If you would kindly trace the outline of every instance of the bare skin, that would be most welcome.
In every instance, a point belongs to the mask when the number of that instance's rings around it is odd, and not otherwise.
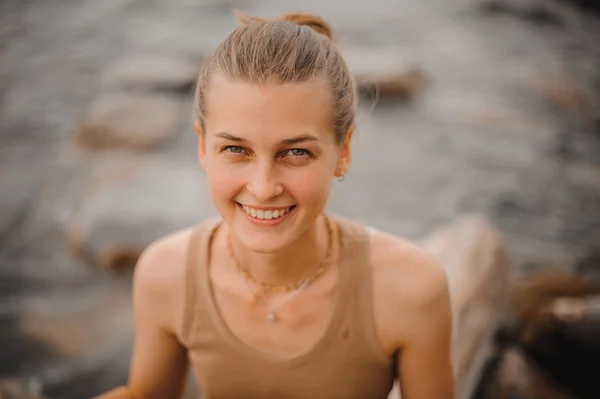
[[[273,85],[255,86],[216,77],[210,91],[204,131],[197,125],[199,136],[199,160],[206,171],[213,200],[223,220],[211,243],[210,277],[223,318],[240,340],[262,351],[284,357],[296,354],[311,346],[321,336],[329,321],[338,278],[337,241],[333,241],[334,255],[326,272],[288,306],[281,309],[282,322],[267,327],[264,309],[254,303],[246,285],[237,272],[227,251],[227,241],[231,236],[234,251],[247,269],[258,279],[273,284],[290,284],[311,272],[305,265],[318,265],[327,250],[327,230],[322,214],[333,178],[347,173],[351,161],[350,150],[351,130],[343,143],[336,143],[331,127],[327,83],[318,80],[297,85]],[[403,399],[453,399],[453,381],[450,360],[451,315],[447,282],[443,269],[423,250],[408,241],[374,230],[371,241],[375,322],[382,349],[391,357],[398,356],[400,385]],[[134,277],[134,304],[136,336],[128,387],[116,389],[98,398],[104,399],[133,398],[151,399],[180,397],[188,367],[186,352],[179,339],[183,312],[184,262],[191,231],[185,230],[173,234],[151,245],[139,260]],[[253,223],[243,211],[243,205],[258,207],[295,207],[285,221],[275,227]],[[280,299],[275,294],[271,299],[276,303]]]
[[[372,238],[375,316],[382,347],[389,356],[398,355],[399,377],[403,398],[413,399],[438,398],[452,398],[453,385],[449,354],[451,319],[446,280],[442,271],[424,251],[401,239],[377,231]],[[184,231],[163,239],[147,250],[136,271],[134,299],[137,331],[128,389],[121,388],[99,398],[103,399],[180,397],[188,366],[184,347],[176,340],[180,333],[183,297],[173,293],[181,293],[184,285],[184,257],[188,249],[189,231]],[[332,267],[295,305],[294,312],[300,318],[310,312],[311,318],[292,330],[283,325],[277,340],[269,340],[266,334],[264,313],[256,308],[239,278],[231,278],[235,272],[229,260],[219,260],[224,252],[224,231],[216,235],[211,251],[215,254],[211,267],[216,291],[221,293],[218,299],[225,318],[239,339],[264,351],[284,356],[296,353],[311,345],[324,329],[330,315],[334,286],[337,281],[337,269]],[[293,314],[286,314],[285,319],[296,325]]]

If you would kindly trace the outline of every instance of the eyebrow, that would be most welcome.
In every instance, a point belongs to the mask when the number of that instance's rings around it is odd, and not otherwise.
[[[309,134],[300,135],[295,137],[283,140],[281,143],[287,145],[291,145],[306,142],[316,142],[321,141],[317,137]],[[221,132],[216,134],[216,136],[224,139],[232,141],[241,143],[242,142],[246,142],[247,140],[230,134],[226,132]]]
[[[307,134],[306,134],[283,140],[282,143],[287,145],[291,145],[306,142],[316,142],[321,141],[315,136]]]
[[[216,137],[219,137],[228,140],[236,142],[242,142],[246,141],[246,140],[236,136],[230,134],[225,132],[221,132],[216,134]]]

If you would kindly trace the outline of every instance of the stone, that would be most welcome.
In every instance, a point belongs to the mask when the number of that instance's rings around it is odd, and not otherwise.
[[[35,196],[37,189],[38,179],[32,176],[27,178],[23,178],[23,169],[33,166],[38,166],[29,161],[34,155],[36,151],[26,150],[20,146],[6,145],[0,141],[0,238],[6,234],[8,234],[26,218],[31,206],[31,200]]]
[[[111,183],[107,183],[86,201],[74,216],[68,232],[70,246],[75,253],[104,268],[127,268],[132,267],[143,250],[153,241],[171,232],[193,225],[214,212],[210,200],[205,192],[203,179],[200,167],[196,164],[184,164],[166,161],[158,161],[153,164],[147,165],[128,177]]]
[[[154,148],[164,142],[175,137],[179,132],[180,126],[185,117],[185,105],[183,101],[170,96],[156,94],[152,95],[133,93],[106,93],[98,96],[89,106],[78,129],[76,139],[77,143],[86,147],[95,149],[115,147],[125,147],[140,150],[146,150]]]
[[[528,359],[547,375],[551,375],[553,385],[559,390],[572,392],[575,398],[600,398],[600,388],[597,383],[597,371],[600,366],[600,318],[596,308],[600,302],[600,284],[594,284],[585,277],[562,271],[548,264],[545,270],[527,274],[513,281],[511,292],[511,317],[504,326],[501,336],[505,347],[519,348]],[[538,395],[543,384],[534,381],[529,388],[534,391],[526,397],[537,398],[552,398],[548,392]]]
[[[499,130],[506,134],[526,134],[540,136],[546,136],[553,132],[553,127],[549,118],[545,119],[539,115],[536,115],[516,107],[500,106],[493,106],[478,105],[458,113],[459,120],[464,123],[480,128],[490,128]]]
[[[597,0],[568,0],[571,2],[575,4],[585,10],[593,12],[597,14],[600,14],[600,2]]]
[[[9,201],[3,200],[0,204],[0,237],[8,233],[12,228],[18,224],[20,219],[26,214],[26,204],[20,204],[13,201]],[[8,198],[6,199],[10,200],[13,198]]]
[[[598,198],[600,198],[600,165],[596,165],[582,162],[573,162],[565,166],[565,173],[571,182],[575,185],[588,188],[591,190],[595,190],[598,194]]]
[[[451,352],[455,383],[455,398],[464,399],[473,397],[486,362],[495,352],[494,343],[495,335],[507,316],[509,293],[507,284],[512,267],[502,235],[495,226],[483,217],[476,215],[465,215],[448,224],[440,226],[427,236],[420,240],[423,245],[445,270],[448,280],[453,318],[453,328]],[[387,399],[400,399],[400,393],[397,383]]]
[[[515,398],[520,397],[534,399],[574,399],[574,396],[566,392],[554,383],[549,376],[532,362],[518,349],[508,349],[502,356],[498,373],[498,388],[495,396],[491,398]]]
[[[25,381],[25,380],[9,378],[0,378],[0,399],[45,399],[40,393],[40,388],[37,381],[33,380]]]
[[[525,83],[527,87],[556,109],[562,112],[569,117],[581,120],[593,122],[600,118],[600,95],[591,90],[590,85],[586,84],[570,74],[566,71],[541,71],[532,76],[529,81]]]
[[[568,21],[569,15],[568,8],[559,2],[543,0],[488,0],[483,2],[482,7],[483,11],[491,14],[495,13],[504,14],[511,14],[515,16],[538,24],[549,25],[563,25]]]
[[[381,97],[392,97],[398,99],[410,100],[423,92],[428,85],[429,81],[428,77],[424,70],[415,63],[408,61],[393,49],[348,48],[341,50],[351,71],[354,75],[357,84],[362,92]]]
[[[127,58],[119,59],[108,67],[101,76],[101,85],[105,88],[123,90],[178,91],[191,91],[200,69],[200,62],[195,62],[190,59],[162,56],[135,56]]]

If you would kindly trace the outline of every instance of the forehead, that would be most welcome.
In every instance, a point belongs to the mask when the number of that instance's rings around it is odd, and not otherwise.
[[[216,74],[211,81],[206,99],[206,106],[205,125],[207,134],[212,134],[223,131],[243,137],[255,135],[268,135],[276,139],[299,133],[309,133],[317,135],[334,135],[332,127],[332,102],[327,83],[324,79],[316,79],[300,83],[291,83],[285,84],[275,83],[253,84],[227,78],[220,74]]]

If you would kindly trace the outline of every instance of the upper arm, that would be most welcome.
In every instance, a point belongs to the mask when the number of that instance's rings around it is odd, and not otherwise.
[[[136,331],[128,387],[133,394],[144,399],[176,398],[181,396],[187,371],[187,355],[185,347],[179,342],[177,335],[178,324],[183,312],[183,293],[185,270],[185,251],[180,235],[152,244],[141,256],[135,269],[133,283],[133,302]]]
[[[424,250],[411,243],[383,233],[377,233],[372,244],[372,261],[375,268],[375,300],[376,320],[382,344],[387,353],[397,353],[398,377],[403,399],[452,399],[454,389],[450,350],[452,329],[452,319],[448,283],[444,269]]]
[[[444,270],[430,257],[424,253],[414,258],[416,263],[412,265],[418,272],[414,279],[409,302],[411,308],[406,310],[410,321],[402,323],[402,331],[397,331],[401,342],[398,354],[398,375],[403,399],[450,399],[454,397],[454,385],[451,361],[451,347],[452,319],[447,279]]]

